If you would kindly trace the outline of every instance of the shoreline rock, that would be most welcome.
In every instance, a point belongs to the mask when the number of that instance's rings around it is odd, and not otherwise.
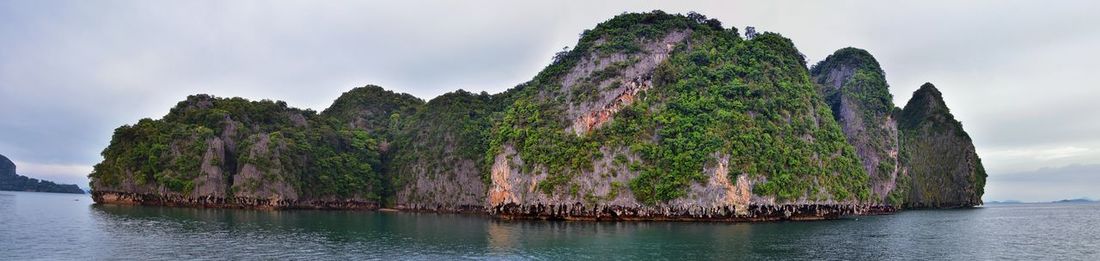
[[[782,204],[776,205],[752,204],[747,207],[747,213],[738,214],[733,207],[710,208],[694,207],[681,208],[673,207],[627,206],[608,205],[586,206],[580,203],[572,204],[546,204],[522,205],[511,203],[489,207],[468,205],[453,207],[418,205],[401,205],[390,208],[381,208],[377,202],[369,202],[349,200],[332,201],[328,200],[280,200],[249,198],[241,198],[229,199],[209,196],[197,197],[189,197],[181,195],[159,195],[139,193],[104,191],[93,191],[92,196],[96,204],[242,209],[275,210],[309,209],[330,210],[362,210],[452,214],[475,214],[502,220],[558,220],[581,221],[685,221],[740,222],[797,221],[826,220],[850,216],[882,215],[896,213],[899,209],[886,205],[860,204]]]
[[[358,210],[377,210],[381,206],[376,202],[353,200],[288,200],[256,198],[235,198],[229,199],[222,197],[206,196],[192,197],[181,195],[161,195],[141,193],[106,191],[92,191],[93,201],[97,204],[131,205],[152,206],[185,207],[216,208],[256,209],[267,210],[298,209]]]
[[[609,205],[586,207],[581,203],[558,205],[545,205],[541,204],[531,205],[503,204],[492,207],[489,211],[490,215],[505,219],[579,220],[602,221],[704,221],[739,222],[798,221],[835,219],[847,216],[859,216],[889,214],[899,211],[895,207],[884,205],[858,204],[781,204],[777,205],[757,204],[748,205],[746,212],[740,214],[732,207],[709,208],[695,207],[684,208],[670,207],[655,207],[641,206],[629,207]]]

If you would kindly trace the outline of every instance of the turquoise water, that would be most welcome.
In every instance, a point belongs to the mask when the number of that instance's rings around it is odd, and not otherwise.
[[[864,260],[901,259],[961,260],[1010,259],[1100,260],[1100,204],[1029,204],[989,206],[975,209],[934,211],[908,211],[893,215],[810,222],[748,223],[695,223],[639,222],[600,223],[586,222],[502,221],[474,215],[339,211],[265,211],[92,205],[87,195],[15,192],[0,192],[0,260],[135,259],[141,260],[178,259],[403,259],[440,260],[465,259],[526,259],[559,260],[590,259],[664,260],[735,259],[846,259]]]

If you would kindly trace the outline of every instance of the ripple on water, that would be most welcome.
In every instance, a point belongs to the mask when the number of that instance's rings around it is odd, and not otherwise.
[[[478,216],[341,211],[267,211],[111,206],[93,206],[86,200],[73,202],[74,196],[43,195],[39,193],[0,193],[0,248],[0,260],[47,259],[120,259],[160,260],[195,259],[411,259],[428,260],[473,259],[687,259],[845,259],[856,260],[939,259],[958,260],[983,259],[1098,259],[1100,204],[1046,204],[988,207],[971,210],[941,211],[909,211],[898,214],[826,221],[740,224],[637,222],[607,223],[528,221],[498,221]]]

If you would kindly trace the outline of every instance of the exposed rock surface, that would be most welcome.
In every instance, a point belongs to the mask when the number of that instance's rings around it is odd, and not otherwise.
[[[953,136],[935,136],[941,114],[913,113],[902,117],[918,123],[903,129],[912,135],[899,134],[893,105],[881,68],[868,53],[854,48],[841,50],[809,71],[792,41],[773,33],[761,33],[749,40],[698,14],[690,17],[659,12],[624,14],[585,32],[576,48],[562,53],[532,80],[500,94],[452,92],[428,101],[369,85],[346,92],[321,113],[291,108],[284,103],[198,95],[187,98],[161,120],[146,119],[118,129],[92,175],[93,198],[100,203],[201,207],[359,209],[386,207],[412,211],[485,213],[504,218],[603,220],[693,220],[738,221],[803,220],[895,212],[900,205],[894,199],[900,197],[911,207],[944,207],[972,205],[982,186],[955,174],[940,179],[928,165],[930,153],[974,150],[903,142],[918,136],[953,144],[970,144]],[[916,186],[944,186],[944,193],[913,192],[898,181],[912,177]],[[906,172],[904,163],[922,163]]]
[[[431,100],[412,116],[394,145],[400,148],[391,164],[392,185],[395,190],[392,207],[406,210],[448,212],[483,212],[485,203],[487,186],[483,180],[483,171],[487,169],[483,160],[492,115],[499,112],[507,100],[508,93],[489,95],[485,93],[475,94],[460,90]]]
[[[94,201],[98,203],[128,205],[142,205],[184,207],[266,209],[270,210],[279,209],[340,209],[371,210],[380,208],[378,203],[373,201],[363,201],[352,199],[326,199],[300,200],[269,198],[247,198],[243,197],[231,198],[208,196],[187,196],[179,194],[125,192],[103,191],[93,191],[92,196]]]
[[[905,208],[943,208],[981,206],[987,175],[970,137],[950,112],[943,100],[941,92],[930,83],[926,83],[915,92],[899,115],[899,129],[901,133],[901,151],[903,164],[908,168],[907,174],[912,183],[905,203]]]
[[[50,181],[40,180],[23,176],[16,173],[16,166],[11,160],[0,154],[0,190],[9,191],[47,192],[83,194],[86,192],[76,185],[68,184],[58,184]]]
[[[609,121],[612,116],[626,106],[632,104],[639,93],[651,89],[653,72],[659,64],[665,61],[676,46],[683,43],[690,34],[690,31],[675,31],[669,33],[658,41],[651,41],[644,44],[640,53],[636,54],[616,54],[602,57],[593,52],[582,59],[563,79],[562,86],[563,90],[572,90],[579,83],[586,84],[598,89],[594,100],[587,100],[582,97],[568,97],[574,101],[566,111],[573,124],[568,129],[579,135],[585,134]],[[617,75],[609,77],[596,75],[598,73],[609,74],[613,73]],[[617,66],[626,68],[619,69],[610,67]]]
[[[729,207],[708,208],[696,207],[663,207],[604,205],[588,205],[577,203],[569,205],[549,205],[539,204],[529,205],[509,204],[499,205],[490,209],[489,213],[505,219],[587,220],[614,221],[711,221],[738,222],[777,221],[787,220],[798,221],[832,219],[844,216],[889,214],[899,210],[895,207],[882,205],[816,203],[808,204],[750,204],[741,209]]]
[[[519,97],[494,134],[499,142],[492,145],[488,207],[492,214],[516,218],[525,217],[560,219],[671,219],[764,220],[822,216],[845,212],[845,206],[857,209],[881,206],[881,201],[870,198],[866,174],[862,172],[851,146],[840,137],[840,131],[808,77],[804,62],[788,40],[770,32],[751,40],[731,36],[728,31],[715,31],[714,23],[694,27],[699,20],[655,30],[678,20],[655,13],[635,15],[638,23],[620,33],[615,26],[628,23],[614,19],[585,34],[568,61],[550,65]],[[619,36],[639,31],[646,36],[626,41]],[[771,209],[786,209],[784,215],[772,215]]]
[[[856,150],[866,171],[870,177],[874,194],[880,200],[887,201],[890,193],[896,186],[899,169],[898,154],[899,149],[897,123],[892,114],[895,109],[884,74],[877,61],[869,53],[864,50],[849,47],[839,50],[814,66],[811,70],[812,76],[819,87],[826,101],[832,109],[833,115],[841,127],[848,141]],[[900,202],[895,200],[895,205]]]
[[[356,128],[351,122],[383,121],[353,113],[355,120],[330,120],[336,117],[321,117],[313,112],[289,108],[282,102],[265,101],[255,102],[237,98],[219,98],[207,95],[195,95],[180,103],[161,120],[144,119],[135,125],[122,127],[117,130],[110,146],[104,152],[105,161],[97,165],[91,175],[94,199],[102,203],[134,203],[154,205],[264,208],[378,208],[382,191],[378,139],[372,139],[366,130]],[[381,88],[364,87],[348,93],[369,92]],[[379,110],[376,114],[385,114],[387,110]],[[380,96],[370,92],[370,98]]]
[[[850,143],[856,148],[864,167],[870,176],[875,195],[887,203],[898,207],[917,208],[939,208],[980,206],[985,174],[969,137],[950,113],[942,99],[942,94],[929,83],[919,89],[903,110],[894,107],[883,72],[876,60],[866,51],[849,47],[837,51],[811,69],[814,78]]]

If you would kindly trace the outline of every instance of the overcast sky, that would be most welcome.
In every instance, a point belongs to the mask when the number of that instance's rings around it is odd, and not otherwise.
[[[681,1],[543,1],[452,1],[404,3],[383,2],[203,1],[104,1],[0,0],[0,152],[17,163],[20,174],[87,186],[87,176],[116,127],[147,117],[159,118],[186,95],[198,93],[286,101],[293,106],[323,111],[339,94],[359,85],[374,84],[427,99],[458,89],[496,93],[530,79],[550,61],[553,53],[576,43],[579,33],[620,13],[660,9],[674,13],[693,11],[721,20],[725,26],[753,26],[790,37],[811,65],[839,48],[850,46],[868,49],[884,67],[896,104],[901,107],[922,82],[933,82],[944,94],[947,104],[972,137],[990,175],[985,199],[1039,201],[1081,197],[1100,198],[1100,154],[1100,90],[1096,84],[1100,63],[1100,1],[771,1],[764,3]]]

